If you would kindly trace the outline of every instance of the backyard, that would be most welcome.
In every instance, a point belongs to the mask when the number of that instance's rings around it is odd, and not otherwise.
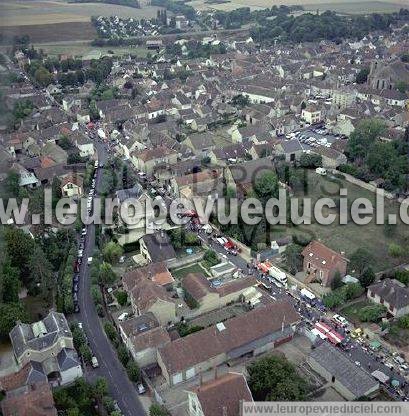
[[[299,236],[314,239],[318,239],[331,248],[339,252],[345,252],[347,258],[359,248],[366,248],[372,255],[374,259],[373,270],[378,272],[403,263],[408,260],[408,255],[400,257],[392,257],[388,252],[391,242],[406,248],[408,241],[408,228],[398,220],[398,224],[394,226],[377,225],[375,215],[367,225],[357,225],[349,217],[346,225],[339,225],[338,208],[329,211],[336,214],[336,219],[331,225],[320,225],[312,219],[312,225],[289,226],[285,225],[274,226],[271,235],[271,241],[286,235]],[[332,198],[336,203],[339,198],[339,190],[343,188],[347,189],[348,201],[348,208],[356,198],[365,198],[371,201],[375,211],[375,194],[358,186],[341,179],[332,179],[309,171],[307,178],[306,192],[296,192],[294,196],[298,198],[310,197],[312,201],[312,207],[317,199],[324,197]],[[398,214],[399,207],[398,203],[385,199],[385,219],[390,214]]]

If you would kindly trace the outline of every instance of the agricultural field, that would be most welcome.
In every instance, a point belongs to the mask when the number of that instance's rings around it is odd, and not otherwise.
[[[87,42],[81,41],[83,42],[67,42],[45,43],[34,44],[34,46],[42,49],[47,55],[52,56],[64,55],[64,54],[81,57],[83,59],[97,59],[106,56],[121,56],[130,54],[139,57],[146,57],[147,53],[152,52],[142,47],[134,46],[127,46],[115,47],[111,46],[101,47],[96,47],[91,45]]]
[[[71,22],[89,22],[91,17],[96,15],[109,16],[116,15],[120,17],[128,18],[132,17],[138,19],[155,17],[157,12],[158,7],[153,7],[146,4],[140,9],[123,6],[108,4],[83,3],[79,4],[69,3],[65,0],[0,0],[0,26],[41,25],[45,24]]]
[[[273,230],[270,236],[271,241],[286,235],[296,235],[320,240],[331,248],[339,252],[344,251],[347,257],[363,246],[372,253],[374,259],[373,270],[378,272],[408,261],[408,258],[395,258],[389,255],[389,244],[395,243],[407,248],[409,241],[409,231],[407,226],[398,223],[390,234],[386,231],[386,225],[377,225],[374,214],[371,222],[366,225],[356,225],[350,218],[345,226],[339,224],[338,208],[330,211],[338,216],[331,225],[323,225],[316,223],[312,218],[312,224],[289,227],[283,225],[273,226]],[[296,193],[295,197],[299,199],[309,197],[312,201],[312,207],[318,198],[329,197],[336,201],[340,187],[348,190],[348,208],[356,198],[366,198],[371,201],[375,211],[375,194],[358,186],[341,179],[336,179],[336,182],[314,173],[308,175],[307,193]],[[397,214],[400,206],[395,202],[385,199],[385,219],[390,214]]]
[[[402,7],[407,7],[407,0],[380,0],[382,1],[366,0],[357,1],[351,0],[299,0],[232,0],[227,3],[215,4],[208,3],[207,0],[194,0],[187,3],[198,10],[207,10],[211,9],[229,11],[242,7],[249,7],[253,10],[262,9],[276,5],[303,5],[306,11],[317,11],[321,12],[327,10],[332,10],[342,14],[356,14],[376,12],[392,12],[397,11]]]

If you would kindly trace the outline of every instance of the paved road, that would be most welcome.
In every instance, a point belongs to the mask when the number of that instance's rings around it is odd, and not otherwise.
[[[98,377],[103,377],[107,380],[111,396],[117,401],[120,408],[125,416],[143,416],[145,412],[139,399],[134,386],[129,379],[125,370],[117,357],[116,352],[107,338],[101,325],[90,291],[91,281],[86,259],[92,256],[95,248],[95,226],[92,224],[87,227],[87,237],[85,243],[84,253],[83,257],[84,261],[81,266],[80,273],[80,282],[79,299],[80,311],[77,315],[77,320],[83,323],[83,327],[87,335],[91,348],[99,363],[99,368],[91,370],[87,373],[87,378],[92,380]],[[106,161],[106,153],[102,145],[96,142],[99,160]],[[100,188],[101,176],[99,171],[96,180],[96,191]]]

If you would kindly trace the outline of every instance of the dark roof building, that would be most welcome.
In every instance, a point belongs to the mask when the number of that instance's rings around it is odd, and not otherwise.
[[[358,366],[339,350],[326,342],[324,342],[314,349],[310,354],[307,361],[311,368],[327,380],[332,383],[333,388],[347,400],[351,401],[364,396],[370,397],[377,393],[379,389],[379,383],[367,372]]]
[[[409,313],[409,288],[397,280],[387,278],[368,287],[367,297],[373,302],[384,305],[387,309],[388,313],[396,317],[400,317]]]

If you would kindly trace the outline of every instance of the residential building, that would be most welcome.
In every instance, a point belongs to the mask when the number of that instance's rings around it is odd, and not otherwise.
[[[154,263],[163,262],[170,262],[176,260],[176,253],[166,232],[162,230],[157,232],[143,236],[140,240],[140,250],[142,255],[149,261]]]
[[[346,275],[347,265],[348,261],[344,255],[333,250],[327,247],[319,241],[314,240],[307,245],[302,252],[303,259],[303,270],[306,274],[305,284],[316,281],[320,282],[323,286],[327,287],[331,286],[331,283],[336,273],[339,273],[341,278]]]
[[[215,378],[204,383],[187,391],[188,395],[188,408],[189,416],[238,416],[241,412],[241,406],[242,402],[253,402],[252,395],[244,375],[240,373],[230,372],[218,377],[216,372]]]
[[[399,281],[394,279],[386,278],[369,286],[368,288],[367,295],[368,299],[378,304],[383,305],[387,308],[387,313],[395,317],[400,317],[409,314],[409,288]]]
[[[24,385],[14,390],[7,392],[1,403],[2,416],[57,416],[57,410],[55,407],[52,391],[48,383],[43,382],[29,385]]]
[[[225,362],[249,354],[258,355],[292,339],[297,324],[300,318],[290,303],[284,301],[274,303],[257,308],[245,314],[217,324],[200,331],[178,339],[167,344],[158,350],[158,363],[162,371],[162,375],[171,387]]]
[[[83,194],[83,181],[82,177],[76,174],[68,174],[62,178],[61,183],[61,193],[63,197],[81,197]]]
[[[165,146],[159,146],[154,148],[144,150],[131,153],[132,162],[137,169],[147,174],[152,174],[156,168],[178,163],[177,162],[178,153],[171,149],[170,149]]]
[[[77,378],[82,376],[81,364],[74,348],[72,335],[67,321],[64,314],[52,311],[42,320],[31,324],[19,323],[11,330],[10,337],[14,353],[19,369],[30,363],[40,372],[44,373],[53,384],[62,385],[70,383]]]
[[[307,106],[306,108],[302,109],[301,114],[301,118],[308,123],[312,125],[313,124],[319,123],[322,119],[322,117],[321,110],[313,106]]]

